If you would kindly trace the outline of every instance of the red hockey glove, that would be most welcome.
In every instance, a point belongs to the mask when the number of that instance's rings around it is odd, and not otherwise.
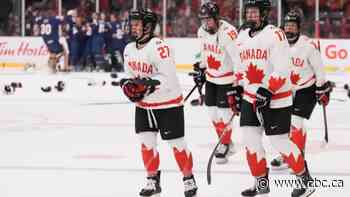
[[[141,101],[144,97],[154,92],[155,90],[155,86],[152,81],[156,81],[149,78],[144,78],[140,79],[136,78],[137,79],[122,79],[120,80],[120,84],[124,93],[129,99],[129,100],[133,102],[137,102]]]
[[[322,105],[327,106],[329,102],[330,96],[330,94],[332,90],[332,86],[330,81],[326,81],[322,86],[318,87],[316,87],[316,97],[319,104]]]

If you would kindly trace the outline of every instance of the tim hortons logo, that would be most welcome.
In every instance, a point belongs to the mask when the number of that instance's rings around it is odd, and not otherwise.
[[[3,56],[46,56],[48,55],[48,51],[45,45],[41,45],[40,47],[34,47],[28,42],[20,42],[19,46],[9,46],[11,45],[7,42],[0,42],[0,55]]]
[[[128,65],[133,71],[138,72],[144,73],[147,74],[152,74],[153,72],[153,66],[150,64],[145,63],[145,62],[134,61],[130,61],[129,60]]]
[[[252,49],[246,49],[240,52],[240,56],[241,62],[245,61],[246,60],[258,60],[260,59],[267,60],[267,50],[265,49],[258,49],[254,48]]]

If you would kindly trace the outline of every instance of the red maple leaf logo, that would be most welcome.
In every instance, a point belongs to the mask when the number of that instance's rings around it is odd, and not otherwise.
[[[267,170],[266,167],[266,159],[264,158],[262,158],[259,162],[257,158],[257,154],[256,152],[252,153],[247,149],[246,150],[246,155],[247,159],[252,175],[256,177],[261,176],[265,174]]]
[[[159,158],[159,153],[154,151],[154,149],[152,148],[148,149],[143,143],[142,145],[142,155],[145,167],[146,167],[147,171],[152,172],[156,172],[158,170],[160,161]]]
[[[306,134],[304,133],[302,128],[299,129],[293,126],[292,125],[291,137],[290,137],[293,142],[297,145],[300,150],[304,150],[305,148],[306,138]]]
[[[294,72],[293,70],[290,77],[292,84],[297,85],[298,81],[301,79],[299,74],[295,73]]]
[[[286,161],[291,169],[292,169],[295,174],[299,174],[300,173],[304,170],[305,166],[303,155],[299,154],[296,160],[295,157],[292,152],[288,156],[284,154],[282,154],[284,161]]]
[[[268,82],[269,84],[269,90],[270,90],[274,93],[275,93],[285,84],[286,80],[286,78],[284,78],[280,77],[276,78],[273,76],[271,76]]]
[[[220,61],[216,60],[214,56],[210,55],[207,57],[207,59],[208,67],[212,69],[218,70],[221,65]]]
[[[248,69],[249,70],[245,71],[247,79],[249,80],[249,84],[255,84],[253,83],[261,84],[263,79],[265,75],[262,69],[258,69],[256,65],[253,65],[251,62],[248,67]]]
[[[181,151],[179,151],[175,146],[173,149],[173,153],[174,151],[176,161],[181,171],[185,174],[191,175],[190,174],[192,173],[193,163],[192,155],[191,153],[187,154],[185,149]]]

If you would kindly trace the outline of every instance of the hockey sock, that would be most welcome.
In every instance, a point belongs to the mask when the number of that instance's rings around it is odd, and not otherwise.
[[[267,167],[265,156],[265,152],[262,143],[262,132],[261,128],[257,127],[253,127],[245,126],[246,127],[242,127],[243,139],[244,143],[246,147],[246,157],[251,173],[254,177],[261,177],[266,175],[267,171]]]
[[[301,152],[297,146],[297,145],[292,142],[288,137],[288,134],[281,134],[283,135],[278,135],[268,136],[272,145],[273,145],[275,149],[281,153],[285,161],[293,171],[296,174],[300,174],[304,172],[305,167],[304,163],[304,159]]]
[[[220,134],[219,138],[222,134],[224,135],[222,138],[221,143],[224,144],[230,144],[231,142],[232,128],[231,124],[228,124],[232,115],[232,110],[228,108],[218,108],[218,113],[219,119],[220,121],[218,122],[216,127],[217,133],[221,133]],[[226,132],[223,134],[224,130]]]
[[[291,129],[290,138],[298,147],[303,153],[305,149],[306,139],[307,134],[306,132],[304,128],[303,130],[303,118],[298,116],[294,116],[293,114],[292,119],[292,124]]]
[[[187,149],[187,146],[185,141],[184,138],[177,138],[179,139],[169,140],[168,141],[168,142],[170,146],[173,150],[175,158],[181,172],[183,173],[184,177],[187,177],[192,175],[193,161],[191,152]]]
[[[159,156],[159,154],[156,148],[157,144],[156,143],[157,136],[156,133],[150,132],[143,132],[139,134],[139,135],[141,143],[141,147],[142,157],[144,164],[146,171],[147,169],[147,174],[150,176],[156,175],[159,168],[160,161]]]
[[[223,136],[221,140],[221,143],[224,144],[230,144],[231,142],[231,140],[232,130],[230,125],[227,125],[227,127],[225,127],[226,124],[222,121],[220,121],[216,123],[214,121],[213,123],[215,127],[218,137],[221,137],[222,134]],[[224,131],[225,129],[225,133],[223,133]]]
[[[217,124],[219,121],[218,112],[217,114],[218,108],[215,106],[210,106],[206,108],[208,109],[207,110],[211,120],[213,124],[215,129],[218,136],[219,138],[221,135],[221,134],[220,130],[216,129],[217,128]]]

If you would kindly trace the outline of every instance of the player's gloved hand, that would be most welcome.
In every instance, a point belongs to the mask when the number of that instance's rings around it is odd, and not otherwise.
[[[155,86],[147,83],[147,81],[151,80],[153,79],[147,78],[143,78],[141,79],[137,78],[135,79],[122,79],[120,80],[120,84],[124,93],[129,99],[129,100],[133,102],[137,102],[141,101],[144,97],[154,92],[155,90]]]
[[[198,62],[194,64],[193,63],[193,68],[194,72],[189,74],[194,77],[193,78],[193,79],[195,83],[196,84],[200,87],[206,82],[206,78],[205,73],[206,68],[200,68],[200,63]]]
[[[257,90],[256,95],[255,109],[259,110],[260,109],[267,107],[269,107],[271,100],[271,99],[273,95],[268,89],[261,87],[260,86]]]
[[[332,85],[330,81],[326,81],[322,86],[316,87],[316,97],[319,104],[322,105],[327,106],[329,102],[330,98],[330,94],[332,90]]]
[[[240,112],[241,100],[242,102],[243,87],[238,85],[233,87],[228,91],[227,90],[226,96],[227,94],[227,99],[229,106],[232,110],[232,111],[237,114]]]

